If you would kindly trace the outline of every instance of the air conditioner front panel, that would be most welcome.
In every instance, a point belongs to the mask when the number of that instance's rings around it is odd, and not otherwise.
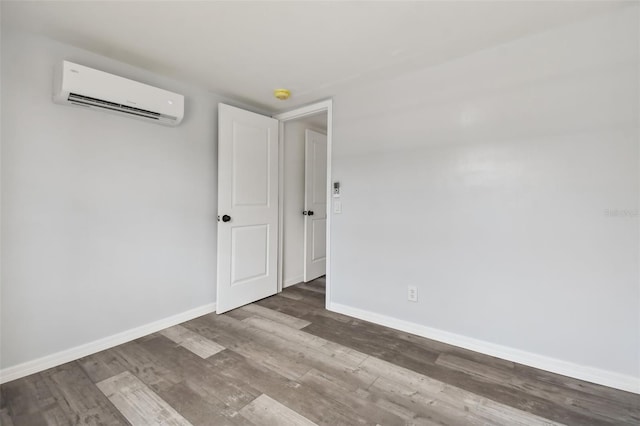
[[[56,92],[53,97],[56,102],[89,107],[132,116],[134,118],[148,119],[163,124],[178,125],[182,119],[184,111],[184,96],[175,93],[84,66],[66,61],[63,61],[59,74]]]

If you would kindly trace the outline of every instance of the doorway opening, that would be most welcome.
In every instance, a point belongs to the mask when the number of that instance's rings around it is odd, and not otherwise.
[[[331,101],[326,101],[275,116],[280,121],[280,125],[279,226],[279,268],[278,281],[279,291],[292,286],[297,286],[289,290],[301,289],[316,298],[322,295],[325,307],[329,305],[330,281],[330,245],[331,175],[330,171],[331,133]]]

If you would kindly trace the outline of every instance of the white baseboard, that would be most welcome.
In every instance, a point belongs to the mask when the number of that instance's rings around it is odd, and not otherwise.
[[[578,379],[634,393],[640,394],[640,378],[569,362],[508,347],[456,334],[360,309],[335,303],[329,303],[327,309],[331,311],[346,315],[420,336],[521,364]]]
[[[209,313],[215,312],[216,308],[216,304],[212,303],[150,323],[85,344],[59,352],[34,360],[0,370],[0,384],[4,383],[57,366],[136,339]]]
[[[302,282],[304,278],[303,277],[302,275],[284,280],[283,284],[283,288],[285,288]]]

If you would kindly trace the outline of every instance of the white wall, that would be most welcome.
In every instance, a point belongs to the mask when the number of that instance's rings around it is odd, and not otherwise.
[[[283,286],[295,285],[303,280],[304,264],[304,217],[301,213],[304,209],[305,154],[305,129],[326,133],[326,124],[324,127],[318,123],[319,119],[316,116],[285,122],[284,127],[284,162],[283,166],[284,182],[283,233]]]
[[[7,368],[215,302],[216,264],[216,211],[217,201],[216,132],[217,102],[222,99],[201,89],[186,85],[44,38],[2,32],[2,330],[1,368]],[[63,58],[186,95],[186,118],[179,127],[170,128],[113,115],[52,104],[52,69]]]
[[[640,351],[639,304],[639,58],[638,7],[633,6],[616,13],[531,36],[428,69],[424,69],[356,89],[334,97],[333,179],[341,181],[343,214],[333,216],[332,241],[331,303],[463,336],[627,378],[638,383]],[[419,303],[407,302],[407,285],[418,285]]]

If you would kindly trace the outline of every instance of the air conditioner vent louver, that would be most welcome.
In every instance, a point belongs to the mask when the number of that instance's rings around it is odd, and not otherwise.
[[[89,97],[73,93],[70,93],[68,97],[69,101],[75,104],[98,107],[140,116],[152,119],[158,120],[158,117],[163,117],[162,114],[116,103]],[[166,118],[171,118],[168,116],[163,116]]]
[[[78,106],[127,116],[133,118],[150,121],[164,125],[175,126],[181,122],[184,114],[184,96],[121,77],[72,63],[64,60],[57,71],[53,98],[56,103]]]

